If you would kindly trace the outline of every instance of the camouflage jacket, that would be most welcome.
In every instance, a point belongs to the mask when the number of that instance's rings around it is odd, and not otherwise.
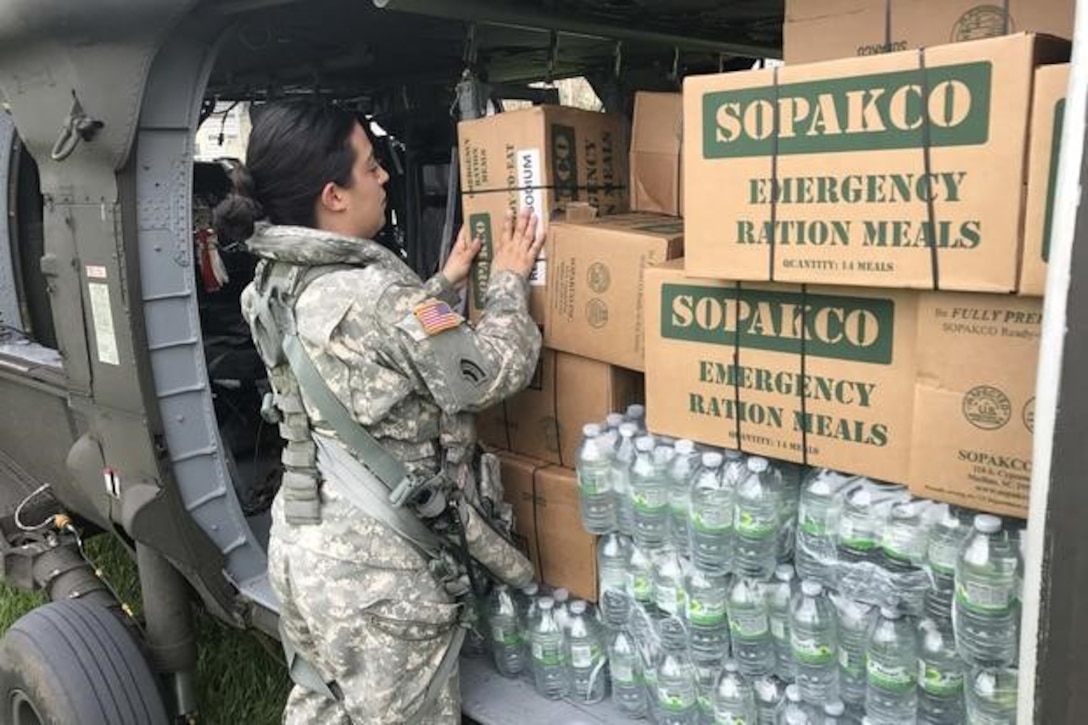
[[[401,260],[378,243],[300,227],[260,224],[248,244],[251,251],[263,259],[303,265],[350,265],[352,269],[334,269],[311,282],[295,303],[295,316],[301,342],[325,380],[358,422],[413,472],[433,473],[441,463],[440,433],[448,446],[474,442],[473,414],[524,388],[536,367],[541,342],[540,333],[527,311],[527,281],[512,272],[497,272],[490,277],[486,309],[475,329],[448,308],[457,297],[441,272],[423,283]],[[335,439],[336,435],[307,400],[307,410],[315,431]],[[252,287],[242,293],[243,312],[252,325]]]

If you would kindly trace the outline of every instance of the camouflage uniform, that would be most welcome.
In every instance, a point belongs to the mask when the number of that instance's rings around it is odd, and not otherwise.
[[[296,302],[295,316],[302,345],[333,392],[378,441],[413,472],[432,474],[450,459],[458,463],[475,437],[470,415],[523,388],[534,370],[540,347],[540,334],[527,312],[528,283],[513,272],[498,272],[491,275],[486,309],[476,328],[446,317],[447,330],[428,329],[415,313],[437,299],[454,300],[453,290],[441,274],[424,283],[393,254],[376,243],[305,228],[261,225],[248,245],[260,258],[302,265],[352,265],[351,269],[332,269],[309,283]],[[326,680],[338,683],[343,701],[332,700],[297,686],[291,691],[284,717],[285,723],[460,723],[460,697],[457,669],[429,713],[418,713],[425,689],[451,641],[460,608],[428,570],[426,558],[390,528],[364,514],[329,487],[321,487],[321,524],[296,526],[285,519],[281,494],[273,504],[268,574],[281,603],[281,620],[286,637]],[[317,468],[325,479],[350,475],[336,462],[344,453],[333,430],[307,400],[307,412],[318,448]],[[242,295],[243,312],[252,326],[255,294],[251,286]],[[444,462],[442,444],[450,447]]]

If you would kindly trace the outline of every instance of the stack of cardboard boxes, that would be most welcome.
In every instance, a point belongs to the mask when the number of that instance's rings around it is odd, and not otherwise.
[[[688,78],[681,94],[638,94],[629,142],[621,117],[544,107],[460,124],[464,220],[490,244],[505,210],[533,205],[547,221],[548,244],[533,280],[532,316],[542,325],[545,348],[531,388],[480,416],[480,440],[501,450],[507,494],[517,511],[520,534],[544,581],[592,600],[597,593],[593,538],[581,529],[574,464],[582,426],[644,398],[652,432],[906,484],[919,495],[1006,515],[1026,515],[1043,283],[1069,45],[1053,37],[1008,31],[1041,29],[1069,37],[1072,12],[1067,1],[1039,22],[1028,3],[1010,3],[1008,19],[998,26],[979,7],[959,13],[952,37],[937,38],[912,19],[922,6],[946,14],[962,3],[792,0],[787,6],[785,67]],[[855,23],[893,38],[897,53],[852,50],[864,32],[843,38],[811,27]],[[484,306],[489,246],[474,276],[474,315]],[[999,37],[941,45],[983,34]]]

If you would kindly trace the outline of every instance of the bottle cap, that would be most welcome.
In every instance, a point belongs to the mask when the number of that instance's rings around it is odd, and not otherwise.
[[[563,603],[568,601],[570,597],[569,591],[565,588],[559,588],[553,591],[552,599],[553,599],[555,603]]]
[[[732,659],[728,659],[724,664],[724,670],[731,673],[735,673],[739,671],[738,665],[736,661]]]
[[[825,714],[832,717],[839,717],[845,714],[845,704],[840,700],[835,700],[825,704],[823,709]]]
[[[903,614],[897,609],[884,606],[880,606],[880,616],[886,619],[895,620],[902,618]]]
[[[641,420],[645,415],[645,406],[638,404],[630,404],[626,410],[626,417],[630,420]]]
[[[521,587],[521,591],[526,594],[531,596],[535,596],[539,591],[539,584],[536,582],[531,582]]]
[[[721,466],[723,461],[722,453],[715,451],[710,451],[702,454],[701,460],[703,467],[710,468],[717,468]]]
[[[588,423],[583,426],[582,432],[584,437],[589,438],[597,438],[601,433],[601,428],[599,424],[593,423]]]
[[[654,448],[654,438],[647,436],[643,436],[636,439],[636,449],[641,452],[651,452]]]
[[[606,416],[606,425],[611,428],[618,429],[620,425],[622,425],[624,421],[623,414],[617,412],[613,412]]]
[[[767,459],[761,457],[753,456],[748,459],[747,464],[748,470],[754,473],[760,473],[766,471],[769,467],[769,463]]]
[[[587,608],[587,603],[583,600],[575,600],[569,605],[571,613],[576,615],[580,615],[585,613]]]
[[[554,605],[554,600],[550,597],[541,597],[538,601],[538,605],[541,610],[549,610],[553,609]]]
[[[625,422],[620,425],[618,430],[621,437],[632,438],[637,434],[638,428],[635,423]]]
[[[733,449],[728,449],[728,448],[723,451],[725,459],[732,460],[737,460],[743,457],[743,455],[740,451]]]
[[[776,580],[783,582],[788,582],[795,578],[795,570],[793,565],[789,564],[781,564],[776,567],[774,575]]]
[[[975,517],[974,522],[974,528],[981,533],[990,534],[996,534],[1002,530],[1002,522],[999,517],[987,514],[980,514]]]
[[[791,684],[786,687],[785,694],[787,699],[791,702],[797,703],[801,702],[801,693],[798,685],[794,684]]]
[[[812,597],[816,597],[823,593],[823,587],[819,582],[812,580],[804,580],[802,583],[802,592],[805,596]]]
[[[676,441],[674,447],[677,453],[683,455],[689,455],[695,451],[695,445],[693,441],[689,439],[681,439]]]

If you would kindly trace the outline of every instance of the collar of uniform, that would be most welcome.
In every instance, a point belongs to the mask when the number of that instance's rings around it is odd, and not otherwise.
[[[350,237],[306,227],[270,224],[266,222],[260,222],[256,225],[254,234],[246,243],[252,253],[263,258],[303,265],[345,264],[364,265],[376,262],[387,262],[397,257],[373,240]]]

